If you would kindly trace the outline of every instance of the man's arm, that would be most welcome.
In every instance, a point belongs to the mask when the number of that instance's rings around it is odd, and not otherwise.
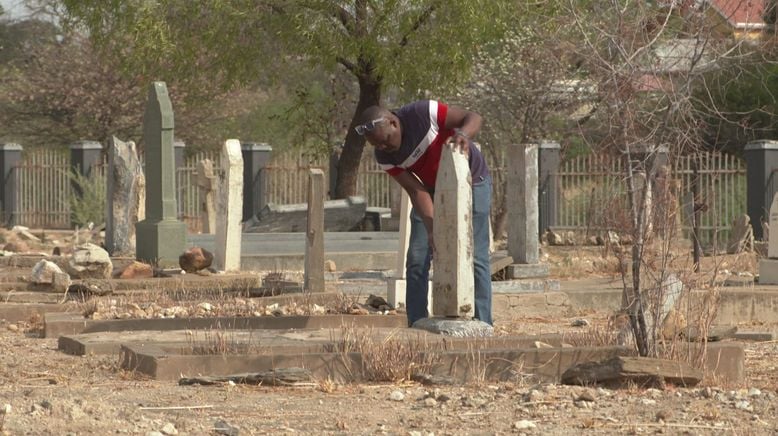
[[[481,116],[477,113],[454,106],[449,106],[445,122],[445,129],[456,129],[457,132],[452,139],[456,146],[467,154],[469,147],[469,141],[473,139],[480,130],[482,122]]]
[[[412,204],[416,212],[422,220],[428,233],[428,239],[430,246],[434,252],[433,233],[433,219],[434,211],[432,198],[430,194],[420,181],[411,173],[407,171],[404,171],[392,176],[408,194]]]

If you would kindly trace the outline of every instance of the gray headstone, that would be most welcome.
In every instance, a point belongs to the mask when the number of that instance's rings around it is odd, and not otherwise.
[[[750,222],[750,217],[745,214],[739,216],[733,221],[733,225],[727,245],[727,254],[736,254],[741,252],[748,247],[753,247],[753,231]]]
[[[508,208],[508,253],[518,264],[535,264],[539,262],[539,238],[538,179],[538,148],[536,144],[523,144],[512,147],[508,155],[508,170],[506,191]]]
[[[175,170],[173,145],[174,119],[171,102],[164,82],[154,82],[150,87],[143,125],[143,133],[145,149],[146,205],[146,219],[136,224],[136,256],[138,260],[156,264],[162,267],[178,266],[178,258],[186,246],[186,225],[177,219],[177,209],[175,183]]]
[[[142,166],[138,158],[136,147],[134,141],[124,142],[113,136],[109,142],[108,153],[107,204],[105,242],[107,251],[113,255],[128,255],[135,252],[135,226],[138,221],[144,219],[145,207],[145,179]]]

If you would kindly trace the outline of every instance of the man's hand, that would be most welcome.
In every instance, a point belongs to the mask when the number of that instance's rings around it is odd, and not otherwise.
[[[454,148],[462,153],[467,157],[469,157],[469,149],[470,141],[468,136],[460,129],[456,129],[454,135],[450,139],[450,143]]]
[[[428,242],[431,254],[431,258],[434,259],[435,257],[436,250],[433,236],[431,232],[429,232],[428,235]]]

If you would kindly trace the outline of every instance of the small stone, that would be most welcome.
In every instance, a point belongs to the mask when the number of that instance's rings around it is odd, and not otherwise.
[[[743,400],[736,402],[735,407],[736,409],[741,410],[752,411],[753,409],[749,402],[744,400]]]
[[[673,414],[671,410],[661,410],[656,413],[656,420],[665,422],[672,418]]]
[[[329,272],[333,272],[337,271],[337,268],[335,262],[331,260],[326,260],[324,264],[325,271]]]
[[[151,431],[146,433],[146,436],[164,436],[161,432],[157,431]]]
[[[640,401],[642,405],[646,405],[647,406],[652,405],[656,405],[657,404],[656,400],[643,398],[641,401]]]
[[[537,349],[546,348],[555,348],[551,345],[540,341],[535,341],[533,345],[534,345],[534,348],[539,348]]]
[[[438,406],[436,405],[438,404],[436,399],[429,397],[431,398],[426,398],[424,401],[424,406],[430,408]]]
[[[9,324],[7,327],[8,330],[12,332],[17,332],[19,331],[19,327],[15,324]]]
[[[513,428],[519,430],[526,430],[533,429],[537,428],[536,424],[531,421],[525,420],[521,420],[514,423]]]
[[[700,393],[702,397],[708,399],[712,398],[714,394],[712,389],[709,387],[705,387]]]
[[[446,402],[450,401],[451,398],[447,395],[445,394],[441,394],[437,396],[437,401],[442,402]]]
[[[401,402],[405,399],[405,395],[400,391],[399,390],[395,390],[390,393],[389,399],[393,401]]]
[[[213,307],[210,303],[206,302],[205,302],[198,304],[198,308],[199,308],[207,312],[208,312],[212,311]]]
[[[6,415],[10,414],[12,410],[12,406],[10,404],[6,404],[1,408],[0,409],[0,415]]]
[[[762,395],[762,391],[756,388],[751,388],[750,390],[749,388],[748,395],[750,397],[758,397]]]
[[[153,267],[148,264],[136,261],[134,261],[122,270],[118,277],[118,278],[123,279],[130,279],[149,278],[153,278]]]
[[[589,326],[590,324],[590,322],[588,320],[584,319],[575,319],[571,324],[572,327],[582,327]]]
[[[588,391],[585,391],[579,395],[576,400],[577,401],[594,402],[597,400],[596,399],[592,393]]]
[[[178,435],[178,431],[173,423],[166,423],[163,427],[161,431],[163,434],[171,436],[176,435]]]
[[[52,284],[54,281],[54,276],[57,274],[64,274],[64,273],[57,264],[46,260],[42,260],[37,263],[34,266],[31,273],[31,282],[38,284]]]

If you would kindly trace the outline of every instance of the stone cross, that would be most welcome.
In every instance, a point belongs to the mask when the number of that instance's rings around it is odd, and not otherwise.
[[[214,174],[213,163],[210,159],[204,159],[197,163],[197,169],[196,184],[200,190],[201,202],[201,225],[203,234],[210,234],[214,232],[216,228],[216,218],[214,198],[214,192],[216,185],[216,178]]]
[[[768,236],[768,258],[778,258],[778,192],[776,192],[773,197],[769,213],[769,229],[773,229],[768,233],[772,236]]]
[[[321,169],[311,169],[309,174],[307,223],[305,255],[304,288],[305,292],[325,292],[324,276],[324,173]]]
[[[539,260],[539,238],[538,183],[538,148],[536,144],[521,144],[510,148],[508,154],[507,169],[508,171],[506,193],[508,209],[508,253],[518,264],[537,264]]]
[[[221,163],[223,174],[219,184],[218,209],[216,220],[216,247],[214,255],[215,268],[222,271],[236,271],[240,269],[241,253],[241,233],[242,227],[241,223],[243,212],[243,163],[240,140],[230,139],[225,142],[222,149]]]
[[[107,251],[113,255],[129,255],[135,252],[135,226],[138,221],[145,219],[145,179],[142,166],[138,158],[136,147],[134,141],[124,142],[113,136],[109,142],[108,156],[107,201],[105,243]]]
[[[136,256],[138,260],[156,264],[161,267],[172,267],[178,265],[178,258],[186,246],[186,225],[177,219],[177,211],[173,141],[174,131],[174,119],[172,107],[165,82],[155,82],[150,86],[143,124],[143,134],[145,150],[146,206],[146,219],[136,224]]]
[[[445,146],[441,154],[434,197],[433,237],[435,246],[434,261],[432,317],[455,317],[470,319],[474,314],[473,240],[472,221],[472,183],[467,156],[452,147]]]

